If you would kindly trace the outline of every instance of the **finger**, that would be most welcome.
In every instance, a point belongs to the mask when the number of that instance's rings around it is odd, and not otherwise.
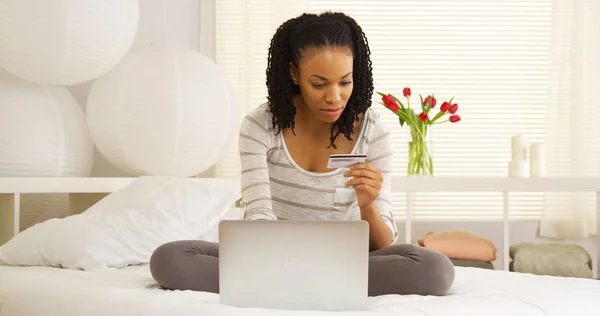
[[[360,184],[356,186],[355,185],[355,190],[365,192],[369,194],[371,198],[375,199],[376,198],[378,197],[378,191],[374,188],[366,184]]]
[[[356,164],[349,167],[350,170],[369,170],[376,173],[381,173],[381,170],[368,163],[358,163],[360,164]]]
[[[376,188],[380,187],[379,182],[372,179],[367,178],[363,177],[356,177],[346,182],[346,187],[353,186],[361,185],[363,184],[368,185],[374,188]]]
[[[368,170],[351,170],[344,173],[345,178],[346,177],[361,177],[368,178],[374,180],[380,180],[381,177],[376,173],[372,171]]]
[[[379,179],[375,178],[375,179],[363,176],[354,176],[349,178],[348,182],[350,186],[360,184],[362,183],[370,185],[375,188],[381,188],[383,183],[383,179],[381,178]]]
[[[368,169],[353,169],[344,173],[344,176],[349,177],[364,177],[372,179],[378,181],[383,181],[383,176],[382,174],[372,170]]]
[[[352,165],[348,168],[353,169],[368,169],[374,171],[380,171],[376,167],[369,163],[358,163],[353,165]]]

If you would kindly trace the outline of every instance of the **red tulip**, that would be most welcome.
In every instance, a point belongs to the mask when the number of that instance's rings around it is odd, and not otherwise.
[[[453,123],[458,122],[462,119],[460,117],[459,115],[452,115],[449,117],[449,121]]]
[[[441,105],[440,110],[440,111],[445,113],[446,112],[448,111],[451,105],[449,104],[451,103],[445,102]]]
[[[382,101],[387,108],[394,112],[396,112],[399,110],[399,106],[396,102],[395,98],[390,94],[387,95],[382,97]]]
[[[419,119],[423,122],[427,122],[429,120],[428,115],[427,113],[423,112],[419,114]]]
[[[403,93],[404,97],[410,97],[411,95],[411,89],[409,87],[405,87],[403,90]]]
[[[456,104],[454,104],[450,106],[449,110],[451,114],[457,113],[456,112],[458,109],[458,105]]]
[[[434,98],[431,95],[427,97],[426,98],[424,101],[425,105],[429,105],[431,102],[431,108],[434,108],[436,104],[436,99]]]

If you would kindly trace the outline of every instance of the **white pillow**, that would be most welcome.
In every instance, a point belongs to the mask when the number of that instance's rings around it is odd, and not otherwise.
[[[177,240],[196,239],[210,232],[230,211],[236,200],[240,199],[241,191],[238,179],[179,178],[157,177],[140,177],[128,186],[112,193],[81,214],[59,219],[53,219],[37,224],[18,234],[0,248],[0,264],[26,266],[52,266],[72,269],[93,270],[124,267],[148,262],[153,251],[164,243]]]
[[[198,239],[211,242],[218,242],[219,240],[218,236],[219,230],[218,231],[219,226],[217,222],[216,224],[209,228],[206,232],[201,235]],[[221,220],[244,220],[244,213],[242,209],[237,207],[234,207],[229,210]]]

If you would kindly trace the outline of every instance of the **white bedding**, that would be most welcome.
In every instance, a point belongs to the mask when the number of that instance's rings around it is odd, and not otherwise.
[[[576,279],[530,275],[471,268],[457,268],[456,280],[450,295],[442,297],[406,296],[394,295],[370,298],[369,311],[332,313],[308,311],[289,311],[258,309],[241,309],[220,305],[218,295],[209,293],[186,291],[165,291],[157,288],[146,265],[116,270],[90,272],[44,267],[0,267],[0,316],[25,315],[201,315],[252,315],[387,315],[420,316],[424,315],[445,316],[493,315],[554,316],[594,315],[600,308],[600,280]]]

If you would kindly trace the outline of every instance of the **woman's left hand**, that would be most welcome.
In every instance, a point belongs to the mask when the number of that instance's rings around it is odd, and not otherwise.
[[[345,172],[344,176],[353,178],[346,182],[346,187],[353,187],[356,193],[359,207],[362,208],[369,206],[378,198],[383,181],[383,177],[381,171],[368,163],[362,163],[351,166],[349,171]]]

